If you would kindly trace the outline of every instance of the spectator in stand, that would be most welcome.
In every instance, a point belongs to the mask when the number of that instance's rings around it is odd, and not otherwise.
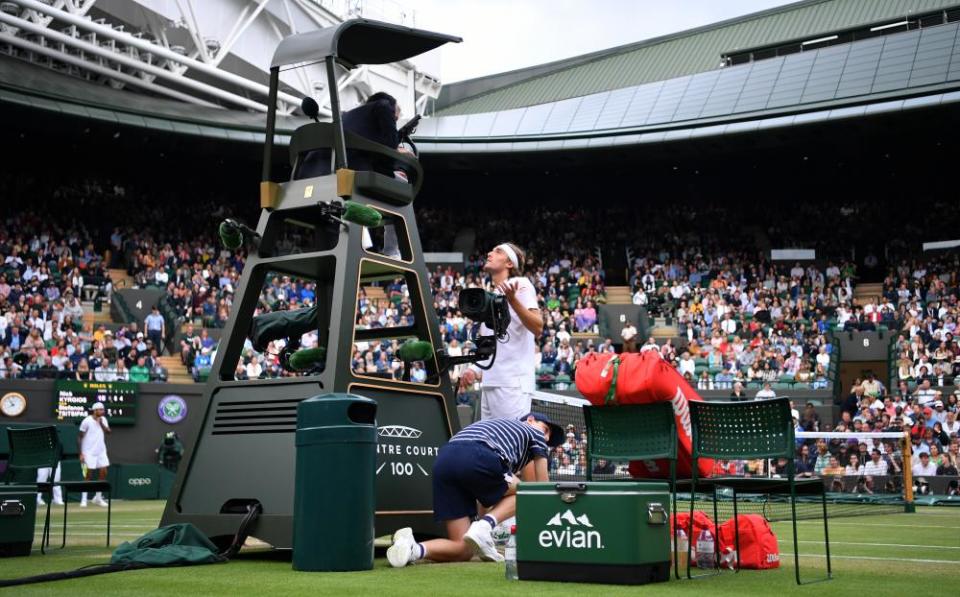
[[[930,460],[930,452],[921,452],[919,455],[919,462],[913,465],[912,472],[914,478],[929,476],[935,476],[937,473],[937,467]]]
[[[165,336],[166,326],[164,318],[160,314],[158,305],[154,305],[151,310],[151,314],[146,317],[144,325],[149,339],[153,346],[157,347],[158,351],[162,354],[163,346],[163,339]]]
[[[137,357],[135,365],[129,369],[129,381],[139,383],[146,383],[150,382],[150,371],[146,364],[146,358],[141,355]]]
[[[755,397],[756,400],[776,398],[776,393],[772,388],[771,383],[767,382],[763,384],[762,389],[758,391]]]
[[[882,457],[879,449],[875,448],[871,451],[871,458],[864,466],[864,474],[871,476],[886,476],[888,471],[888,464]]]
[[[738,381],[734,383],[730,398],[731,401],[743,401],[748,400],[748,398],[744,391],[744,387],[742,383]]]
[[[628,353],[636,352],[636,340],[638,333],[636,328],[629,319],[627,320],[624,325],[620,333],[621,338],[623,341],[623,352]]]

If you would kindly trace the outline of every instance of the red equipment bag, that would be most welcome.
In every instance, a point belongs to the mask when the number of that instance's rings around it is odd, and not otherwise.
[[[675,538],[675,520],[688,536],[688,540],[694,545],[702,530],[708,529],[714,537],[717,537],[717,530],[714,521],[706,514],[703,511],[695,510],[693,518],[693,534],[691,535],[689,524],[690,517],[689,512],[680,512],[675,515],[671,514],[670,520],[671,532],[671,536]]]
[[[671,402],[675,414],[678,439],[677,472],[679,477],[690,477],[692,470],[692,442],[689,400],[701,401],[702,399],[677,371],[654,350],[638,353],[628,353],[616,355],[592,353],[579,360],[576,371],[576,385],[581,394],[595,406],[641,404],[667,401]],[[669,462],[664,460],[651,461],[631,461],[629,471],[634,477],[653,478],[667,478],[669,471]],[[712,459],[701,458],[698,462],[699,477],[706,477],[711,474],[714,464]]]
[[[577,361],[576,372],[576,385],[579,392],[595,406],[602,406],[615,402],[614,396],[611,390],[614,378],[619,372],[620,355],[610,354],[591,353]]]
[[[776,536],[767,521],[763,516],[755,514],[742,514],[738,516],[739,522],[739,542],[740,568],[745,569],[771,569],[780,567],[779,549]],[[735,520],[731,518],[719,526],[719,543],[722,556],[728,556],[733,565],[736,561],[736,556],[732,555],[736,549],[735,532]]]

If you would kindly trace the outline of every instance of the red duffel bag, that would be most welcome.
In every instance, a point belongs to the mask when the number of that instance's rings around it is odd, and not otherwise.
[[[618,375],[620,355],[594,352],[587,355],[577,362],[575,380],[578,391],[595,406],[603,406],[614,401],[614,396],[611,392],[614,377]]]
[[[688,400],[703,400],[674,368],[660,356],[659,352],[650,350],[641,353],[609,354],[589,354],[578,362],[576,373],[576,384],[579,391],[595,406],[603,406],[611,404],[643,404],[667,401],[671,402],[675,414],[678,440],[677,472],[679,477],[689,477],[692,472],[692,437]],[[653,478],[664,478],[668,476],[669,464],[666,460],[653,461],[634,461],[630,463],[630,474],[636,477]],[[698,463],[699,475],[704,478],[712,473],[713,459],[700,459]]]
[[[744,569],[771,569],[780,567],[779,549],[776,537],[767,521],[763,516],[755,514],[742,514],[738,516],[739,522],[739,545],[740,567]],[[721,554],[725,561],[729,561],[731,566],[736,564],[735,520],[731,518],[719,526],[719,538]]]

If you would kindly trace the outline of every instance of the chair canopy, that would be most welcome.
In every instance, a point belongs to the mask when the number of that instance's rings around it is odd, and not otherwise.
[[[446,43],[463,41],[459,37],[417,29],[366,19],[351,19],[336,26],[290,36],[281,41],[274,54],[271,64],[271,68],[323,60],[329,56],[336,58],[338,62],[349,67],[365,64],[384,64],[408,59],[436,48]]]

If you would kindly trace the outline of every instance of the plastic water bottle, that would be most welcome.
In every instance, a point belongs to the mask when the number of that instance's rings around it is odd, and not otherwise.
[[[516,526],[512,525],[510,531],[510,536],[507,542],[504,555],[506,567],[505,576],[507,580],[519,580],[516,556]]]
[[[696,563],[698,568],[715,568],[715,544],[713,534],[705,527],[699,535],[696,545]]]
[[[494,527],[492,531],[492,536],[494,540],[495,544],[498,548],[505,548],[511,534],[511,528],[515,522],[515,517],[511,517],[501,522]]]
[[[677,569],[686,569],[687,553],[689,546],[688,538],[685,532],[682,528],[678,528],[676,534],[676,539],[677,561],[676,563]],[[673,556],[673,552],[671,552],[671,557]]]

